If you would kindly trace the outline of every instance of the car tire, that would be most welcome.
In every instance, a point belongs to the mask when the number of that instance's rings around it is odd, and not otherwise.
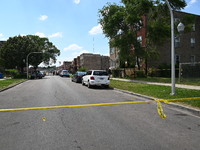
[[[109,88],[109,85],[105,85],[104,88]]]
[[[83,79],[82,82],[83,87],[85,85]]]
[[[92,87],[89,82],[89,80],[87,86],[89,88],[91,88]]]

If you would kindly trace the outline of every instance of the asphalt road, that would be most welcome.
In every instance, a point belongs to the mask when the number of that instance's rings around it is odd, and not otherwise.
[[[164,106],[164,111],[167,115],[167,119],[161,119],[157,113],[155,102],[149,104],[137,104],[94,107],[72,108],[45,110],[15,111],[17,112],[0,112],[0,149],[3,150],[86,150],[171,150],[198,150],[200,146],[200,118],[175,109],[168,106]],[[128,102],[134,100],[145,100],[135,96],[122,93],[112,89],[103,89],[99,88],[89,89],[81,84],[73,83],[70,78],[63,78],[56,76],[48,76],[40,80],[30,80],[0,93],[0,108],[15,108],[30,107],[53,106],[67,105],[88,104],[102,103],[121,102]],[[46,120],[41,119],[46,117]]]

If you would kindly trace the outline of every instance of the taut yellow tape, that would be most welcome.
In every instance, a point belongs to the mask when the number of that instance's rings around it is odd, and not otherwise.
[[[19,111],[36,110],[53,109],[66,108],[70,108],[87,107],[91,107],[102,106],[117,105],[134,104],[148,103],[157,102],[157,109],[158,113],[162,119],[166,118],[166,116],[163,111],[163,109],[161,103],[162,102],[170,104],[169,102],[176,101],[181,101],[196,100],[200,100],[200,97],[192,97],[194,98],[190,98],[174,99],[169,99],[167,100],[163,99],[159,99],[152,101],[153,100],[149,101],[139,101],[127,102],[123,102],[107,103],[91,104],[74,105],[55,106],[38,107],[22,108],[5,109],[0,109],[0,112],[4,112]]]
[[[51,109],[65,108],[69,108],[84,107],[88,107],[103,106],[116,105],[131,104],[147,103],[151,103],[156,101],[137,101],[135,102],[124,102],[108,103],[104,103],[94,104],[90,104],[74,105],[70,105],[58,106],[54,106],[38,107],[22,108],[5,109],[0,109],[0,112],[5,112],[16,111],[20,111],[35,110]]]

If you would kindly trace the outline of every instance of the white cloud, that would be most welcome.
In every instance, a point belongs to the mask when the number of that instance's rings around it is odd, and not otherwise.
[[[42,38],[47,36],[45,34],[40,32],[37,32],[34,34]]]
[[[197,0],[190,0],[189,4],[193,4],[197,2]]]
[[[196,0],[191,0],[188,2],[188,6],[187,4],[186,8],[191,6],[192,5],[198,1]]]
[[[81,50],[83,48],[81,47],[76,44],[72,44],[67,47],[63,49],[65,50],[63,51],[76,50]]]
[[[58,37],[62,37],[62,33],[60,32],[56,32],[58,33],[54,33],[49,36],[49,38]]]
[[[80,2],[80,0],[72,0],[75,2],[73,3],[79,4]]]
[[[39,20],[43,21],[47,19],[49,17],[45,15],[41,15],[39,18]]]
[[[72,54],[74,57],[74,58],[81,55],[83,53],[89,53],[89,51],[85,50],[80,50],[82,51],[72,53]]]
[[[102,27],[99,23],[98,25],[93,27],[89,32],[90,36],[91,35],[101,34],[102,32]]]
[[[3,33],[0,33],[0,41],[6,41],[8,39],[4,37]]]
[[[54,33],[48,36],[47,37],[44,33],[40,32],[37,32],[34,34],[42,38],[45,37],[51,38],[58,37],[62,37],[62,33],[60,32]]]

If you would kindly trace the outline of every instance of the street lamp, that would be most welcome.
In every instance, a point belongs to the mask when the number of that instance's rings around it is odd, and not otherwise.
[[[175,89],[175,55],[174,40],[174,21],[173,10],[171,6],[170,5],[168,0],[166,0],[167,5],[169,9],[171,18],[171,85],[172,83],[171,87],[171,91],[170,95],[174,95],[176,94]],[[182,32],[184,29],[184,25],[181,23],[180,22],[177,28],[178,32]]]
[[[166,0],[167,5],[169,9],[171,18],[171,85],[172,83],[171,87],[171,91],[170,95],[175,95],[175,57],[174,42],[174,21],[173,10],[171,6],[170,5],[168,0]]]
[[[27,67],[27,80],[28,78],[28,74],[29,70],[28,59],[29,55],[33,54],[34,53],[44,53],[44,51],[40,52],[31,52],[27,55],[26,59]]]

